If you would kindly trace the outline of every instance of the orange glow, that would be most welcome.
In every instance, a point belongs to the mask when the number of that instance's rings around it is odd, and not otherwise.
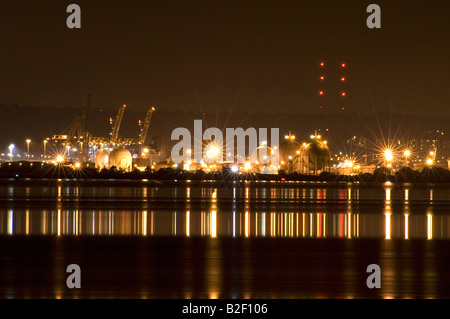
[[[432,226],[433,220],[432,222],[432,217],[433,217],[431,213],[427,213],[427,239],[432,239],[433,230]]]
[[[211,226],[210,224],[211,230],[211,236],[212,238],[216,238],[217,236],[217,213],[216,211],[212,211],[211,214]]]
[[[386,213],[385,216],[385,239],[391,239],[391,213]]]

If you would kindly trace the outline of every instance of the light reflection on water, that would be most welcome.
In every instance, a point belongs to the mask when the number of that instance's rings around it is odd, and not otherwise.
[[[44,187],[35,187],[28,185],[0,186],[0,198],[5,204],[0,210],[0,235],[129,235],[146,236],[267,237],[348,238],[409,238],[450,239],[450,219],[446,209],[447,200],[450,200],[450,189],[413,188],[409,186],[394,188],[391,183],[380,187],[364,188],[353,185],[342,187],[325,187],[321,185],[290,187],[284,188],[279,186],[257,187],[243,183],[220,187],[213,185],[194,187],[187,185],[164,187],[146,185],[116,186],[110,183],[105,187],[60,182]]]
[[[202,236],[214,238],[218,236],[239,237],[292,237],[315,238],[401,238],[408,239],[413,238],[446,239],[450,238],[449,228],[450,222],[450,216],[429,214],[423,215],[393,215],[387,211],[384,215],[368,214],[309,212],[248,212],[186,211],[123,211],[104,210],[90,211],[68,210],[30,210],[0,210],[0,235],[52,235],[56,236],[73,235],[127,235],[150,236],[183,236],[187,237]]]
[[[447,211],[450,189],[444,187],[422,188],[405,185],[398,187],[391,184],[374,187],[357,185],[295,184],[268,183],[262,186],[246,183],[223,185],[212,184],[152,185],[148,182],[130,182],[126,185],[114,182],[80,184],[68,181],[23,183],[11,181],[0,185],[0,244],[4,250],[0,257],[0,298],[38,297],[49,298],[316,298],[449,298],[446,272],[449,258],[450,218]],[[65,288],[66,265],[77,262],[86,270],[82,290],[69,290]],[[367,264],[378,263],[382,270],[382,289],[370,290],[365,285]]]

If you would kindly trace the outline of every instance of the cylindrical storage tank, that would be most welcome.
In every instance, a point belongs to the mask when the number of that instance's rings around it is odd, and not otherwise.
[[[102,170],[104,168],[109,168],[109,150],[105,149],[102,149],[98,151],[97,152],[95,160],[95,166],[98,170]]]
[[[110,153],[109,158],[109,167],[114,167],[119,170],[130,171],[132,170],[132,156],[130,151],[126,149],[122,148],[120,149],[115,149]]]

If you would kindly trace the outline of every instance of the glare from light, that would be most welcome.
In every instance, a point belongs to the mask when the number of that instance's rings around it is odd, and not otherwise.
[[[404,153],[405,156],[408,157],[412,154],[411,153],[409,150],[405,150]]]
[[[239,170],[238,166],[237,165],[233,165],[231,168],[231,170],[233,173],[237,173]]]
[[[216,157],[218,155],[219,151],[217,147],[215,146],[211,146],[207,152],[207,156],[210,157]]]
[[[384,155],[385,155],[385,159],[388,161],[392,161],[393,159],[393,154],[391,150],[390,149],[386,149],[388,150],[385,150]]]

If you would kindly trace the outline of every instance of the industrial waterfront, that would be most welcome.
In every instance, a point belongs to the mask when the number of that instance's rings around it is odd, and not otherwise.
[[[218,309],[204,316],[285,318],[330,309],[343,314],[360,314],[358,305],[305,305],[299,300],[356,299],[415,299],[398,310],[415,312],[419,299],[450,299],[450,117],[448,81],[450,66],[449,0],[371,3],[348,1],[182,1],[133,1],[121,4],[108,1],[81,1],[69,5],[53,1],[1,1],[2,41],[0,83],[0,299],[41,299],[33,307],[7,301],[14,315],[27,309],[35,313],[67,314],[109,316],[106,312],[180,318],[203,314],[192,311],[208,304]],[[393,313],[368,302],[362,309],[384,316]],[[146,299],[141,312],[134,304],[125,306],[116,300]],[[265,313],[243,313],[260,300],[264,305]],[[241,313],[228,313],[230,303],[241,305]],[[85,310],[77,299],[97,301]],[[99,299],[113,299],[111,306],[102,305]],[[282,302],[294,299],[292,311]],[[423,307],[432,317],[433,303]]]

